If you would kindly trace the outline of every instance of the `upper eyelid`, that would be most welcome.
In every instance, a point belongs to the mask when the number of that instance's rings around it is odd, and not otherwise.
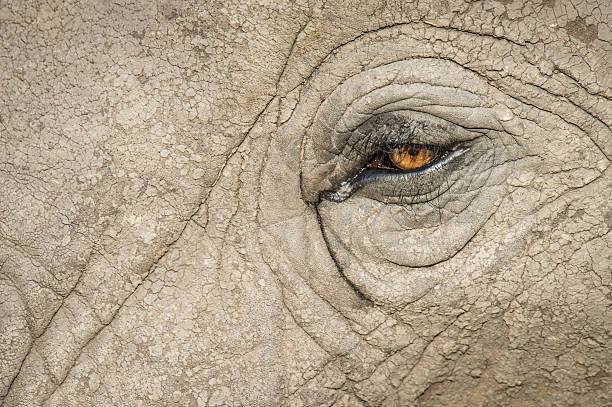
[[[324,103],[334,105],[338,103],[345,106],[343,110],[337,110],[328,118],[327,125],[339,133],[350,132],[373,115],[395,110],[409,110],[436,115],[447,121],[468,129],[479,129],[483,128],[504,131],[508,121],[514,117],[512,111],[491,94],[492,88],[478,78],[467,79],[466,84],[453,82],[457,79],[442,80],[444,78],[455,78],[452,71],[433,78],[433,84],[418,79],[419,70],[431,64],[436,66],[445,62],[419,61],[419,66],[414,67],[415,61],[399,61],[364,72],[350,78],[327,98]],[[463,77],[465,72],[455,66],[450,66]],[[369,79],[373,71],[377,72],[373,78]],[[452,114],[460,109],[462,114]],[[419,100],[424,103],[410,104]],[[429,73],[427,78],[432,79]],[[380,110],[386,106],[385,111]]]
[[[349,151],[354,150],[360,147],[367,151],[369,146],[379,147],[384,143],[391,143],[406,144],[410,143],[428,145],[436,145],[442,147],[449,147],[458,142],[463,141],[470,140],[478,136],[479,134],[467,132],[461,132],[459,128],[453,127],[449,127],[445,128],[438,123],[437,125],[430,123],[426,116],[418,115],[416,120],[412,120],[407,117],[404,118],[398,117],[397,113],[387,113],[375,116],[358,128],[354,130],[346,142],[344,152],[348,147]],[[382,134],[376,131],[376,123],[370,123],[370,120],[379,119],[388,120],[381,125],[390,124],[396,127],[402,127],[405,123],[410,122],[410,130],[404,133],[397,133],[397,138],[383,138],[389,134]],[[366,134],[361,130],[364,125],[371,125],[373,130]]]
[[[419,111],[418,106],[442,106],[456,108],[485,108],[485,101],[482,96],[459,88],[448,86],[427,84],[422,82],[412,82],[407,84],[389,83],[358,97],[350,102],[338,121],[339,131],[350,131],[369,119],[363,120],[363,116],[370,116],[400,110],[410,110]],[[417,90],[421,93],[429,90],[426,95],[416,95],[410,92]],[[438,97],[429,99],[418,96],[436,96]],[[419,101],[426,102],[415,106],[414,102]],[[461,100],[461,104],[457,104],[456,100]],[[372,102],[379,99],[379,103]],[[397,90],[402,92],[392,92]]]
[[[377,145],[377,150],[373,151],[369,154],[366,152],[368,151],[367,147],[361,151],[358,148],[360,141],[364,141],[368,144],[371,140],[371,138],[365,138],[358,140],[356,144],[347,143],[345,149],[348,148],[348,153],[355,151],[361,156],[371,158],[372,154],[387,153],[391,153],[396,148],[411,146],[421,146],[436,151],[440,150],[444,150],[452,146],[438,144],[428,143],[423,143],[415,142],[415,140],[411,140],[407,139],[402,143],[388,143],[383,141],[383,143]]]

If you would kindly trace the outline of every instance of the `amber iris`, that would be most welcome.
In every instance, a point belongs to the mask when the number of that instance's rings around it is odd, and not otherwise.
[[[367,168],[393,169],[406,170],[416,170],[428,166],[440,158],[443,154],[438,148],[421,145],[416,145],[412,144],[406,146],[396,147],[388,152],[379,154],[373,158],[367,166]]]
[[[430,164],[436,159],[436,155],[434,151],[424,146],[409,146],[401,148],[395,148],[391,154],[390,152],[390,159],[398,168],[406,170],[412,170],[420,168]]]

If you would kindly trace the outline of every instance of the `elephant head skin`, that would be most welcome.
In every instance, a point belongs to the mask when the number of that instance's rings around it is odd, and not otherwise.
[[[609,2],[428,0],[416,2],[136,1],[127,2],[3,2],[0,7],[0,405],[5,406],[555,406],[564,405],[603,406],[612,403],[611,180],[612,126],[612,9]]]

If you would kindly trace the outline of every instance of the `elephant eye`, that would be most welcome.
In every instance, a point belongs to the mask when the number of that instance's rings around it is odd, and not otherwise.
[[[365,168],[368,169],[378,169],[412,171],[421,170],[436,162],[451,152],[437,146],[433,146],[413,144],[393,147],[375,154]]]
[[[341,202],[356,194],[386,203],[396,203],[403,204],[425,202],[433,199],[443,193],[450,185],[451,176],[465,160],[466,153],[471,149],[477,136],[473,134],[465,134],[455,127],[441,125],[429,116],[398,112],[375,115],[350,133],[339,156],[339,162],[334,173],[330,177],[332,188],[322,191],[322,198],[335,202]]]
[[[445,182],[449,175],[459,164],[463,156],[470,148],[469,143],[462,142],[448,147],[444,147],[432,145],[408,144],[382,149],[376,153],[358,173],[342,182],[336,190],[326,191],[322,195],[325,199],[335,202],[342,202],[359,190],[362,195],[385,202],[398,202],[405,203],[407,199],[412,202],[432,199],[432,193],[441,193],[443,184],[450,185]]]

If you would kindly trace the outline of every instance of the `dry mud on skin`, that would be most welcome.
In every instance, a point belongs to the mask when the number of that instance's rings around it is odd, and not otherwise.
[[[19,406],[612,406],[611,182],[612,125],[612,5],[606,0],[354,2],[168,2],[0,2],[0,406]],[[425,172],[356,179],[372,153],[406,142],[464,151]],[[323,199],[339,189],[341,199]]]

